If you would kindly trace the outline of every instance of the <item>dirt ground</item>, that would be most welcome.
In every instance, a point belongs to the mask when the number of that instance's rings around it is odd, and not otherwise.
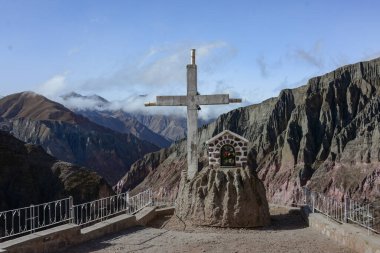
[[[269,252],[281,253],[279,252],[300,252],[304,253],[331,252],[354,252],[341,246],[311,228],[307,227],[300,214],[299,209],[291,209],[280,207],[271,207],[271,216],[272,224],[267,227],[256,229],[227,229],[204,227],[194,227],[186,225],[175,216],[163,217],[155,221],[147,227],[137,227],[129,229],[117,234],[89,242],[67,250],[66,253],[86,253],[95,252],[99,253],[144,252],[150,252],[154,253],[165,252]]]

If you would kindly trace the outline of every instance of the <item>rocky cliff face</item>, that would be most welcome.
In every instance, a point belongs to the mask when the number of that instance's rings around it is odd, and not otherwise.
[[[0,211],[51,201],[70,196],[78,203],[84,202],[103,197],[108,196],[113,194],[112,188],[108,185],[106,181],[96,173],[88,169],[65,162],[60,161],[49,155],[39,146],[24,143],[20,141],[4,131],[0,131]]]
[[[85,117],[78,115],[61,105],[34,93],[19,93],[5,97],[0,100],[0,124],[2,129],[7,130],[18,139],[30,143],[41,145],[49,154],[54,156],[61,160],[81,165],[93,169],[106,179],[111,185],[115,184],[128,170],[131,164],[149,152],[155,151],[159,148],[148,142],[140,140],[132,134],[124,134],[116,132],[98,125],[90,121]]]
[[[278,97],[269,99],[259,104],[237,109],[222,115],[214,122],[200,129],[199,136],[201,163],[207,163],[204,158],[206,154],[204,142],[225,129],[235,132],[250,140],[249,153],[249,165],[256,170],[267,190],[267,197],[270,202],[291,203],[299,188],[306,185],[317,191],[323,192],[340,197],[347,195],[354,198],[369,199],[373,200],[380,197],[380,179],[375,175],[379,175],[380,147],[379,111],[380,107],[380,58],[370,61],[344,66],[330,73],[310,79],[306,85],[295,89],[282,90]],[[126,187],[135,185],[139,188],[162,185],[178,186],[179,180],[173,182],[171,178],[179,178],[179,173],[186,166],[185,155],[185,143],[181,142],[159,153],[150,154],[134,164],[131,171],[124,177]],[[161,175],[171,175],[166,177]]]

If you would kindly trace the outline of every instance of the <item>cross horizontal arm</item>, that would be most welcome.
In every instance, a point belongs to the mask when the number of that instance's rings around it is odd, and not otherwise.
[[[229,95],[227,94],[217,94],[215,95],[200,95],[196,96],[196,103],[199,105],[209,105],[224,104],[228,104],[229,102]]]
[[[187,96],[157,96],[157,100],[156,105],[159,106],[186,106],[187,104]]]
[[[241,99],[230,99],[228,94],[219,94],[215,95],[200,95],[196,96],[196,103],[199,105],[213,105],[222,104],[237,103],[241,102]]]

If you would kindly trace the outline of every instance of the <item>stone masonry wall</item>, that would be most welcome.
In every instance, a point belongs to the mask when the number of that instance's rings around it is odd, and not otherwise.
[[[208,144],[208,151],[209,163],[210,167],[220,167],[220,151],[222,147],[223,146],[227,144],[228,144],[234,147],[235,151],[236,158],[235,159],[236,163],[236,167],[244,167],[247,163],[247,142],[234,136],[230,134],[226,133],[226,134],[221,136],[215,140],[209,143]]]

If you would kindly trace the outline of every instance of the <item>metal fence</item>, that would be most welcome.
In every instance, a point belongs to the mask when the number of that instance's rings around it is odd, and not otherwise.
[[[151,189],[149,189],[131,197],[128,192],[77,205],[73,205],[73,198],[71,197],[38,205],[34,205],[17,209],[0,212],[0,242],[29,233],[33,233],[37,231],[62,224],[73,223],[84,227],[105,220],[123,213],[128,214],[134,214],[147,206],[152,205],[153,195]]]
[[[33,233],[38,230],[57,225],[70,222],[72,219],[71,212],[73,204],[73,200],[71,197],[42,204],[11,210],[0,212],[0,241],[28,233]]]
[[[171,189],[169,190],[165,187],[163,187],[152,193],[152,205],[159,207],[166,207],[173,206],[175,205],[175,201],[178,193],[178,189]]]
[[[149,189],[134,196],[130,197],[128,192],[119,194],[112,196],[81,204],[73,206],[73,211],[74,223],[78,225],[84,226],[88,226],[95,223],[108,219],[122,213],[131,214],[139,211],[152,203],[152,191]]]
[[[380,233],[380,207],[372,203],[364,203],[352,200],[348,198],[344,198],[344,200],[338,200],[316,192],[313,192],[306,188],[305,187],[302,195],[299,195],[303,197],[297,199],[295,203],[308,206],[312,212],[317,212],[321,213],[334,220],[341,223],[354,223],[359,225],[373,232]]]

